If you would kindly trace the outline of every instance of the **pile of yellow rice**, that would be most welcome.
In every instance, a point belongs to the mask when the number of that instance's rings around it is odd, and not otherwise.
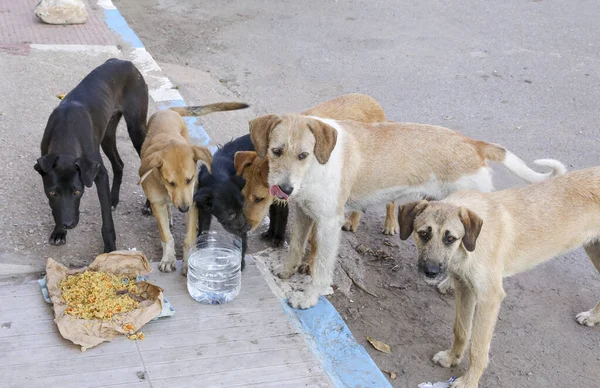
[[[61,283],[60,288],[62,292],[62,296],[67,304],[66,313],[73,316],[87,320],[98,319],[105,321],[110,320],[114,315],[135,310],[138,306],[139,302],[129,295],[136,295],[137,288],[135,278],[124,278],[106,272],[86,271],[83,273],[66,277]]]

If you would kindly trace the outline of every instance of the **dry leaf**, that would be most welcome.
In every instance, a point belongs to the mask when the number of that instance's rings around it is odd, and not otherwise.
[[[397,374],[396,373],[392,371],[384,370],[382,368],[382,372],[389,374],[390,378],[390,379],[395,380],[397,376]]]
[[[376,349],[384,353],[390,354],[391,352],[391,347],[387,344],[383,342],[376,340],[372,339],[372,338],[367,336],[366,338],[371,345]]]
[[[359,244],[355,249],[359,254],[371,254],[374,252],[369,247],[363,244]]]
[[[57,98],[61,100],[67,95],[64,93],[59,93],[61,94],[57,94]]]

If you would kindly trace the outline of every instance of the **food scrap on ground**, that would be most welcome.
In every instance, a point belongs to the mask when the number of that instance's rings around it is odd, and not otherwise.
[[[135,310],[139,306],[140,298],[136,296],[137,287],[134,278],[120,277],[113,274],[88,270],[82,273],[68,276],[62,280],[60,287],[64,299],[67,305],[65,312],[70,315],[84,319],[100,319],[104,321],[110,320],[116,314],[123,313]]]
[[[131,340],[144,340],[145,338],[145,337],[144,333],[140,331],[140,332],[135,333],[133,334],[127,335],[127,338]]]
[[[118,337],[125,337],[136,340],[145,338],[140,330],[147,323],[162,313],[164,296],[161,288],[138,278],[151,272],[150,264],[143,253],[136,251],[115,251],[99,255],[88,267],[77,269],[70,269],[50,258],[46,266],[46,282],[48,295],[53,305],[55,316],[54,321],[63,337],[80,346],[82,351]]]

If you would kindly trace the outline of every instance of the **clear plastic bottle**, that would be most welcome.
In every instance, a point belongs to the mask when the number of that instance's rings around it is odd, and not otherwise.
[[[188,263],[187,284],[189,293],[196,301],[206,304],[222,304],[233,300],[239,293],[241,286],[241,258],[242,251],[240,238],[225,232],[208,231],[199,236],[194,247],[190,251]]]

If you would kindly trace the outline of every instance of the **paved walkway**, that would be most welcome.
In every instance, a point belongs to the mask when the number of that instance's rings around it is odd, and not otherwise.
[[[89,18],[87,23],[80,25],[67,26],[47,25],[40,22],[33,11],[40,0],[3,0],[0,4],[0,45],[44,44],[61,45],[110,45],[118,43],[118,37],[107,29],[104,20],[104,14],[101,7],[95,6],[93,10],[88,7]]]
[[[165,295],[176,311],[174,316],[161,318],[144,326],[145,340],[136,341],[120,338],[99,345],[82,353],[79,348],[61,337],[52,318],[52,308],[41,297],[39,283],[28,281],[23,284],[0,286],[0,386],[14,388],[29,387],[109,387],[122,385],[134,387],[330,387],[329,379],[307,346],[302,329],[294,325],[282,309],[280,300],[272,293],[251,259],[243,276],[241,293],[232,303],[224,305],[201,305],[187,295],[185,279],[176,273],[166,274],[158,272],[156,262],[149,281],[162,287]]]

